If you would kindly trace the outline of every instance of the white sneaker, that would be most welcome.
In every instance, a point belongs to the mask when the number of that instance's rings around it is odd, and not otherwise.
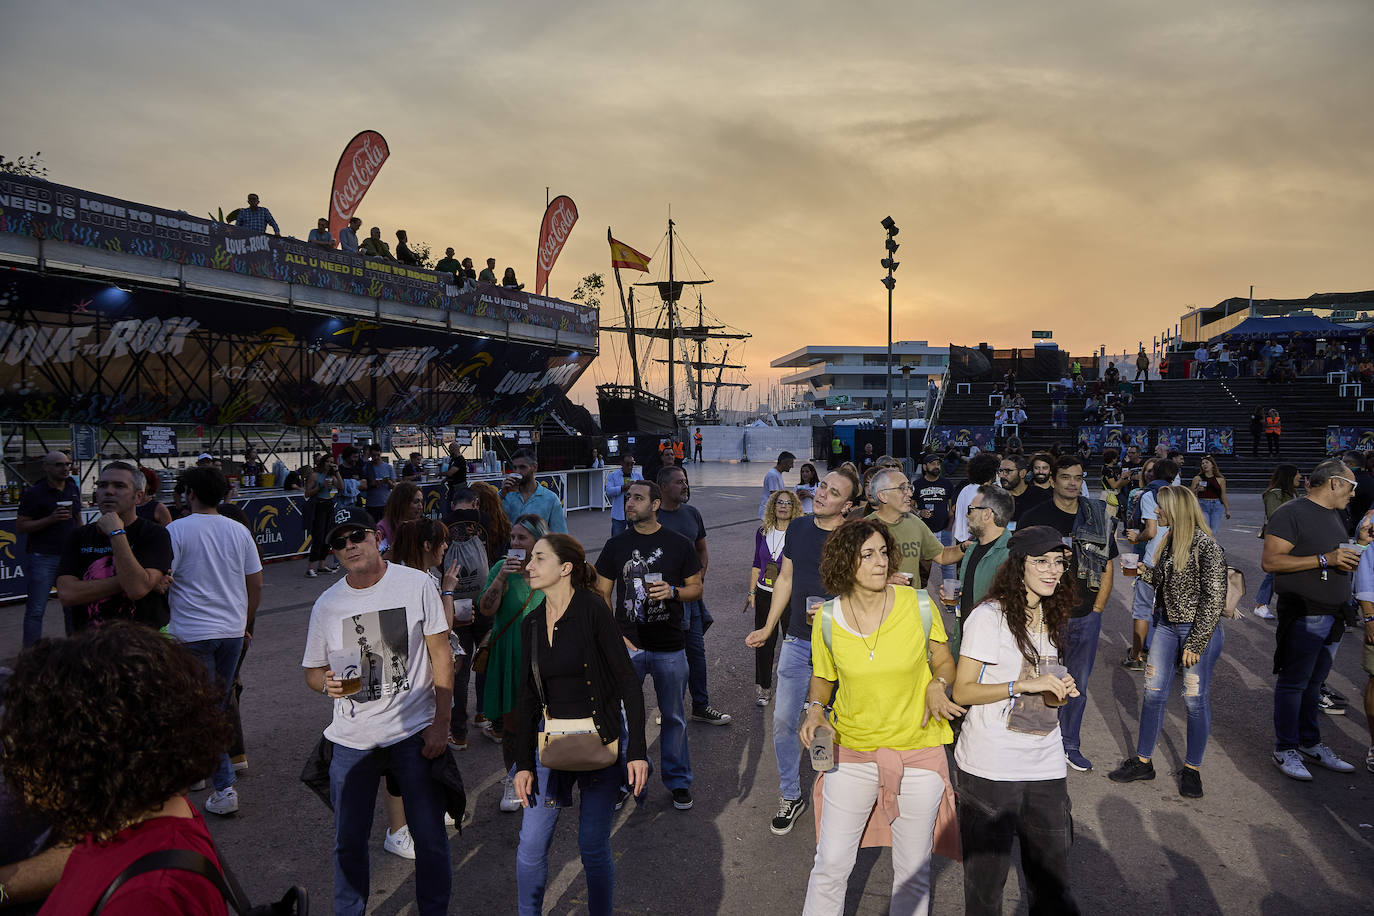
[[[1275,764],[1283,773],[1291,778],[1302,781],[1311,781],[1313,777],[1305,765],[1298,751],[1291,749],[1277,751],[1272,754],[1272,758]]]
[[[520,811],[522,806],[513,786],[513,777],[507,776],[502,778],[503,790],[503,796],[499,804],[499,811],[509,813]]]
[[[1325,743],[1306,748],[1299,748],[1300,753],[1305,757],[1323,767],[1336,772],[1345,773],[1353,772],[1355,768],[1351,763],[1341,760]]]
[[[237,812],[239,807],[239,800],[235,789],[231,786],[224,790],[215,792],[206,798],[203,806],[207,811],[223,816]]]
[[[771,690],[756,685],[756,706],[763,707],[767,706],[771,698]]]
[[[384,843],[384,850],[399,857],[414,860],[415,854],[413,841],[407,825],[393,833],[387,828]]]
[[[1254,610],[1254,615],[1263,619],[1275,619],[1275,615],[1270,611],[1267,605],[1257,605]]]
[[[452,817],[452,816],[445,812],[444,817],[444,824],[446,828],[451,828],[456,826],[456,821]]]

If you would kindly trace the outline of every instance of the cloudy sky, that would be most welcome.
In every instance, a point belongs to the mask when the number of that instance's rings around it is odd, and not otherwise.
[[[901,227],[894,336],[936,342],[1027,344],[1031,328],[1050,328],[1071,350],[1124,349],[1172,324],[1185,309],[1234,296],[1287,297],[1374,288],[1374,5],[1365,0],[1011,2],[734,2],[274,3],[195,4],[130,0],[116,5],[54,2],[10,5],[0,35],[0,153],[43,151],[53,181],[202,214],[257,191],[287,231],[303,237],[325,210],[333,167],[345,142],[361,128],[382,131],[393,152],[359,213],[366,221],[478,260],[491,254],[530,283],[546,185],[575,199],[582,217],[553,275],[552,293],[566,296],[581,274],[608,270],[604,230],[648,252],[661,241],[669,206],[693,254],[715,281],[708,303],[722,319],[755,334],[744,353],[754,383],[767,385],[770,359],[810,342],[883,343],[886,331],[880,219],[890,213]],[[615,376],[615,361],[608,351],[587,381]]]

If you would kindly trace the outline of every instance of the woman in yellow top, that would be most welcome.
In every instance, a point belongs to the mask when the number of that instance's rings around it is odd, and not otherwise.
[[[882,844],[883,828],[890,825],[894,877],[889,911],[894,914],[925,914],[929,911],[932,849],[957,857],[953,801],[944,746],[954,740],[948,719],[964,712],[945,695],[956,670],[940,617],[928,597],[909,587],[888,584],[889,563],[897,548],[886,525],[857,518],[841,525],[826,542],[819,567],[824,587],[839,596],[814,617],[812,645],[813,673],[800,738],[808,748],[819,726],[833,727],[836,765],[818,781],[819,811],[817,848],[803,914],[839,914],[843,909],[848,880],[867,827],[868,845]],[[826,718],[833,694],[833,719]]]

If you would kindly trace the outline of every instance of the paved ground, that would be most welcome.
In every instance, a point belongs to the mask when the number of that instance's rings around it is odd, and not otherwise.
[[[1315,782],[1301,785],[1280,775],[1270,761],[1272,623],[1251,618],[1225,623],[1226,647],[1213,682],[1213,730],[1203,771],[1205,799],[1182,800],[1169,773],[1182,764],[1183,702],[1175,697],[1156,759],[1156,781],[1117,787],[1105,775],[1134,745],[1142,678],[1119,667],[1129,631],[1126,593],[1117,580],[1090,689],[1083,750],[1097,764],[1093,773],[1069,773],[1076,828],[1073,862],[1075,891],[1086,913],[1125,911],[1189,913],[1369,913],[1374,895],[1374,776],[1362,767],[1368,735],[1357,705],[1363,684],[1357,636],[1347,636],[1329,682],[1356,704],[1349,716],[1323,718],[1324,739],[1361,769],[1347,776],[1317,770]],[[815,840],[809,814],[785,839],[772,836],[766,827],[777,803],[777,782],[771,742],[771,710],[753,706],[752,654],[741,641],[752,625],[741,613],[763,464],[689,467],[695,486],[693,501],[707,519],[712,558],[706,596],[717,622],[707,637],[713,702],[736,719],[730,727],[690,726],[696,807],[678,813],[656,780],[643,807],[622,812],[615,821],[618,913],[797,913],[801,906]],[[263,899],[293,882],[308,886],[321,913],[330,911],[332,825],[328,811],[296,778],[328,717],[328,704],[304,686],[299,665],[311,603],[334,578],[304,579],[302,561],[269,565],[254,649],[246,664],[243,706],[251,767],[239,783],[242,811],[231,819],[210,818],[217,844],[255,898]],[[455,888],[451,912],[514,912],[514,860],[520,815],[498,813],[500,748],[476,736],[459,760],[468,788],[473,821],[452,842]],[[561,915],[587,912],[576,849],[576,818],[568,814],[558,831],[552,854],[547,910]],[[410,864],[382,852],[380,823],[374,837],[372,912],[387,914],[414,912]],[[848,913],[884,914],[891,876],[889,852],[864,850],[851,881]],[[1235,515],[1222,538],[1233,563],[1245,569],[1252,593],[1257,584],[1259,497],[1237,494]],[[937,859],[934,914],[963,912],[960,866]],[[576,513],[571,527],[593,555],[604,541],[610,521],[600,513]],[[10,656],[19,639],[22,606],[0,608],[0,655]],[[1015,876],[1007,883],[1006,912],[1026,911]],[[50,634],[61,628],[54,604],[47,617]],[[650,720],[651,755],[657,731]]]

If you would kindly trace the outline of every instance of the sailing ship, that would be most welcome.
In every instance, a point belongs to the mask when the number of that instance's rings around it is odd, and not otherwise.
[[[596,387],[602,431],[609,435],[636,432],[657,435],[673,435],[679,427],[717,423],[720,419],[720,389],[747,389],[751,384],[725,372],[743,372],[745,365],[729,362],[730,344],[717,356],[712,344],[717,341],[744,341],[752,338],[750,333],[721,323],[704,306],[701,288],[713,282],[710,278],[686,279],[678,277],[677,253],[678,241],[675,222],[670,217],[667,230],[667,279],[632,284],[627,302],[617,268],[615,273],[624,319],[624,325],[602,324],[600,331],[625,334],[633,384],[610,383]],[[649,338],[643,354],[647,363],[666,366],[667,379],[663,397],[648,390],[640,357],[639,338]],[[633,287],[650,287],[661,304],[655,307],[652,327],[636,320]],[[649,360],[654,344],[659,339],[667,342],[667,356]],[[683,293],[689,289],[696,294],[695,315],[690,304],[682,305]],[[683,375],[684,397],[678,401],[678,369]]]

